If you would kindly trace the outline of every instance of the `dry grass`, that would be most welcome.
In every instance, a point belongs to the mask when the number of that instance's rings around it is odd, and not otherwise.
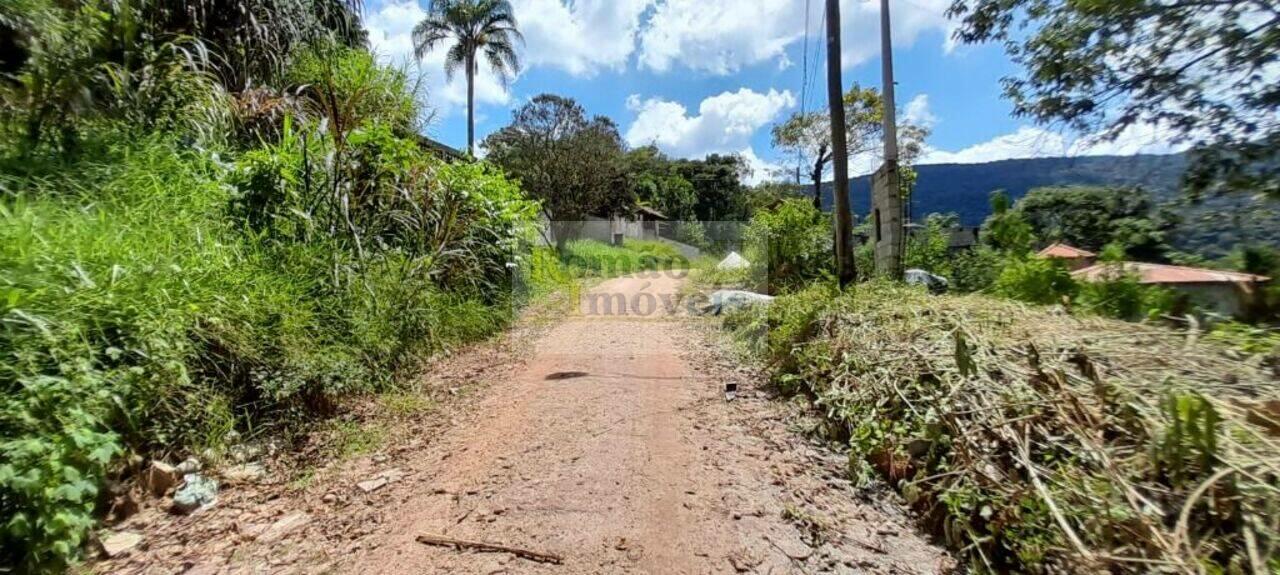
[[[774,332],[768,345],[784,381],[809,394],[828,417],[833,436],[848,441],[861,457],[859,471],[888,478],[923,512],[930,526],[988,571],[1093,572],[1266,573],[1280,566],[1280,441],[1280,381],[1270,358],[1241,354],[1171,329],[1067,314],[986,297],[931,297],[911,289],[871,284],[831,301],[803,293],[739,326],[747,332],[765,322]]]

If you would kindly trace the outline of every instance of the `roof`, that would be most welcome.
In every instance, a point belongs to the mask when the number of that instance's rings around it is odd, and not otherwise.
[[[465,161],[468,156],[461,151],[425,136],[419,135],[417,139],[420,146],[429,150],[435,153],[442,159],[448,161]]]
[[[1147,284],[1228,283],[1257,283],[1269,281],[1269,277],[1245,273],[1199,268],[1138,262],[1101,263],[1073,272],[1072,276],[1083,281],[1099,281],[1107,279],[1118,271],[1137,274],[1140,283]]]
[[[1062,243],[1055,243],[1038,252],[1039,257],[1068,259],[1091,258],[1096,257],[1097,254]]]
[[[668,219],[664,214],[654,209],[647,207],[642,206],[637,209],[638,212],[645,213],[650,215],[656,218],[664,220]]]

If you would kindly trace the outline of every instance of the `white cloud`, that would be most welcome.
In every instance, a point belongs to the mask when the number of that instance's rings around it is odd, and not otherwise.
[[[654,0],[534,0],[512,0],[513,8],[525,40],[524,47],[518,48],[525,67],[543,66],[560,68],[574,75],[590,75],[602,68],[623,69],[634,51],[641,16]],[[444,57],[447,47],[437,48],[418,63],[413,54],[412,28],[427,15],[419,0],[390,0],[366,15],[365,24],[372,47],[384,62],[394,65],[409,65],[423,75],[427,103],[442,116],[465,111],[466,83],[461,73],[450,82],[445,78]],[[482,62],[476,84],[476,105],[507,105],[511,100],[510,92]]]
[[[639,64],[660,73],[678,66],[724,75],[732,73],[746,66],[774,59],[785,59],[785,48],[804,39],[806,18],[802,3],[797,0],[665,0],[659,2],[646,28],[640,35]],[[841,0],[843,64],[848,67],[864,63],[879,53],[879,2],[865,0]],[[906,3],[894,3],[892,28],[895,46],[910,46],[923,32],[940,31],[949,37],[954,25],[944,15],[950,0],[914,0]],[[808,20],[810,50],[825,40],[822,2],[811,2]],[[946,52],[952,51],[953,43],[948,40],[943,47]]]
[[[779,165],[764,160],[757,156],[751,147],[746,147],[737,153],[745,162],[750,172],[744,178],[743,183],[753,186],[762,183],[775,180],[777,175],[781,173],[785,168]]]
[[[681,157],[698,157],[711,153],[736,153],[750,146],[750,140],[759,129],[775,120],[783,110],[796,106],[796,100],[790,91],[760,93],[744,88],[736,92],[725,92],[701,101],[697,115],[690,115],[687,109],[679,103],[655,98],[642,100],[637,94],[627,98],[627,108],[638,115],[626,132],[625,138],[632,147],[654,144],[667,153]]]
[[[623,69],[634,51],[642,16],[655,0],[568,0],[512,0],[513,8],[526,42],[523,53],[526,65],[558,67],[574,75],[590,75],[602,68]]]
[[[740,155],[752,171],[745,180],[749,185],[768,180],[779,167],[760,158],[751,147],[751,140],[758,130],[776,120],[783,111],[796,105],[796,99],[790,91],[759,93],[745,87],[735,92],[726,92],[704,99],[699,106],[698,114],[691,116],[685,106],[675,102],[655,98],[643,99],[638,95],[629,96],[625,106],[638,115],[624,134],[630,146],[655,145],[666,153],[679,157],[697,158],[714,153]]]
[[[929,99],[927,94],[919,94],[909,101],[902,113],[902,120],[907,123],[927,128],[933,127],[937,122],[937,118],[930,109]]]
[[[1128,155],[1139,154],[1161,154],[1174,153],[1186,150],[1190,146],[1173,140],[1172,131],[1148,124],[1140,124],[1129,127],[1113,140],[1102,139],[1099,135],[1076,136],[1033,126],[1021,126],[1015,132],[998,136],[989,140],[955,151],[948,151],[927,147],[920,164],[955,163],[980,163],[1000,160],[1063,156]]]

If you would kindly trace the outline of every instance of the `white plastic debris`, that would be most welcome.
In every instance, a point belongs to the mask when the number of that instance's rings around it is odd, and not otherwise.
[[[722,261],[717,264],[717,269],[723,270],[738,269],[745,269],[751,266],[750,262],[735,251],[726,256]]]

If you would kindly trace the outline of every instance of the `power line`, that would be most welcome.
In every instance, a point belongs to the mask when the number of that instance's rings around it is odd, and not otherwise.
[[[804,41],[802,55],[802,76],[800,117],[802,118],[806,115],[807,107],[808,69],[809,34],[810,30],[810,0],[806,0],[805,9]],[[801,173],[803,161],[803,150],[798,146],[796,150],[797,161],[796,172],[796,179],[798,185],[801,181]]]

